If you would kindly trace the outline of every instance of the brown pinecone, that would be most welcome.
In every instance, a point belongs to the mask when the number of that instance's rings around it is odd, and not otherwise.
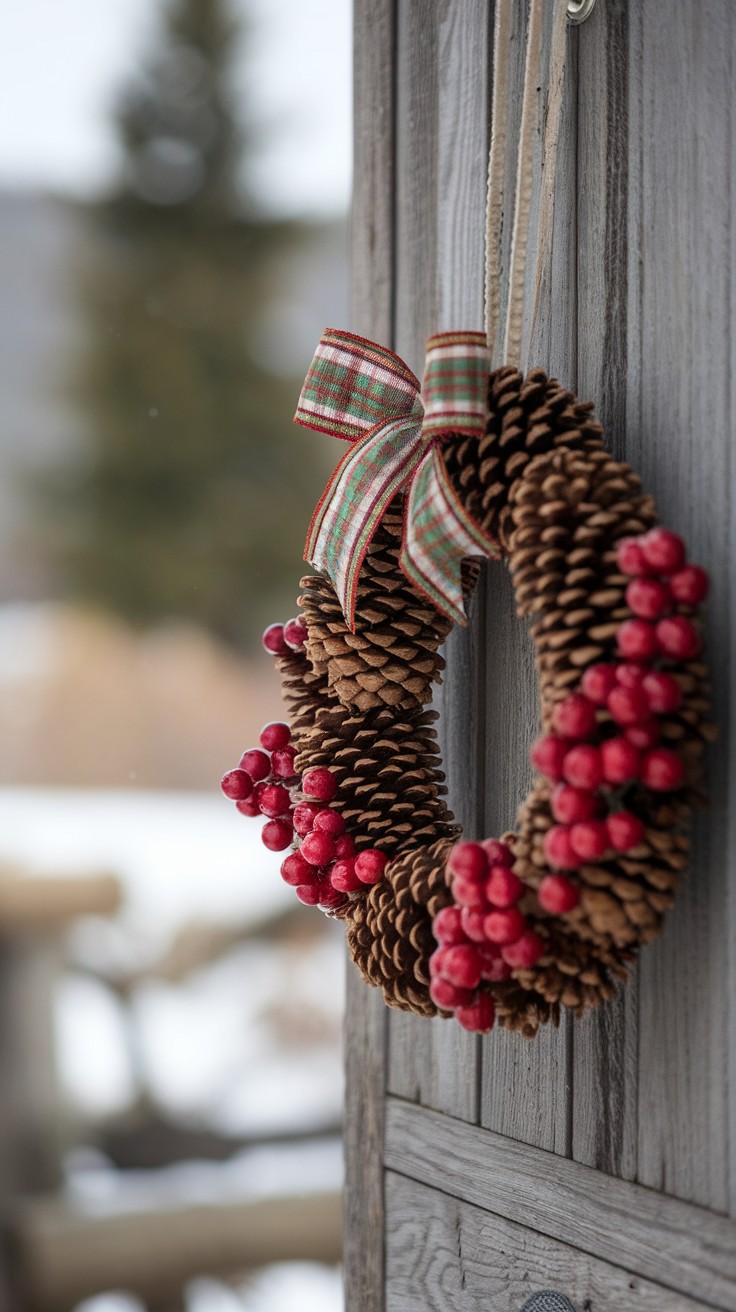
[[[508,517],[507,508],[512,490],[523,476],[530,461],[536,456],[562,447],[574,450],[596,450],[602,446],[602,426],[593,418],[591,403],[583,403],[540,369],[533,370],[525,377],[512,366],[505,366],[491,374],[489,381],[489,412],[485,434],[479,439],[472,436],[453,439],[444,446],[443,453],[450,476],[466,508],[476,521],[501,543],[502,549],[507,547]]]
[[[280,677],[282,697],[286,706],[293,737],[298,748],[301,734],[312,729],[318,711],[326,705],[334,704],[335,699],[328,687],[326,677],[314,671],[304,651],[290,651],[286,654],[275,657],[275,664]]]
[[[453,901],[445,877],[445,862],[452,843],[441,840],[423,848],[414,847],[388,864],[383,879],[371,888],[367,896],[353,904],[353,917],[346,937],[352,957],[367,982],[381,988],[387,1005],[426,1016],[439,1014],[429,995],[429,958],[436,946],[431,927],[435,914]]]
[[[403,520],[398,498],[387,511],[368,549],[360,574],[356,608],[356,633],[349,632],[331,581],[323,576],[309,576],[301,580],[303,595],[299,598],[309,630],[307,649],[314,670],[326,674],[328,683],[343,704],[359,713],[387,706],[398,712],[431,702],[433,684],[439,682],[445,661],[437,652],[453,625],[413,588],[398,566]]]
[[[340,811],[359,849],[376,846],[391,857],[409,847],[418,847],[456,836],[460,831],[444,801],[446,790],[434,722],[438,714],[418,707],[398,715],[394,709],[375,709],[357,716],[337,702],[320,707],[310,729],[300,732],[296,768],[301,772],[320,766],[330,768],[338,783],[337,795],[331,805]]]

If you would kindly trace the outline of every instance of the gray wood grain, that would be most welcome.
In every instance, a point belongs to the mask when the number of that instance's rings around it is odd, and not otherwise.
[[[351,240],[352,256],[353,329],[388,344],[393,339],[392,300],[394,235],[393,218],[394,164],[395,160],[393,83],[395,20],[393,0],[354,0],[354,179]],[[366,987],[349,962],[345,1030],[345,1070],[346,1076],[344,1245],[343,1262],[346,1312],[384,1312],[384,1282],[383,1152],[386,1026],[386,1012],[379,992]]]
[[[390,1170],[517,1223],[618,1266],[624,1259],[628,1271],[729,1312],[736,1310],[736,1228],[731,1221],[706,1210],[625,1181],[617,1180],[593,1169],[425,1109],[389,1099],[386,1117],[386,1166]]]
[[[577,93],[576,280],[577,328],[577,390],[582,399],[594,399],[597,415],[605,427],[607,448],[620,458],[625,453],[626,432],[627,320],[628,268],[628,66],[627,53],[629,0],[606,0],[576,32],[578,79]],[[573,1027],[573,1057],[572,1156],[576,1160],[630,1180],[637,1176],[638,994],[635,968],[627,986],[610,1006],[603,1007]]]
[[[657,0],[657,4],[630,6],[629,314],[628,319],[627,454],[656,498],[660,517],[686,536],[693,558],[712,570],[713,587],[706,628],[721,739],[709,756],[712,809],[698,822],[692,864],[661,941],[642,953],[640,973],[638,1136],[638,1178],[647,1184],[722,1211],[734,1203],[733,1133],[728,1134],[728,1039],[734,1063],[733,987],[735,854],[733,823],[733,736],[729,744],[729,682],[734,674],[729,630],[734,600],[733,556],[728,549],[733,496],[731,387],[734,309],[729,271],[733,254],[734,62],[736,32],[729,0]],[[733,1082],[730,1089],[731,1119],[736,1095]]]
[[[387,1247],[388,1259],[387,1312],[447,1312],[507,1312],[521,1308],[533,1293],[551,1289],[566,1296],[580,1312],[664,1312],[694,1312],[709,1305],[688,1298],[588,1254],[403,1177],[387,1173]],[[621,1262],[626,1262],[626,1252],[622,1245]]]
[[[498,564],[488,570],[486,582],[486,651],[485,782],[484,833],[496,836],[513,827],[517,810],[532,783],[528,749],[539,730],[539,703],[532,645],[525,625],[515,618],[513,592],[506,569]],[[564,1155],[570,1152],[572,1022],[565,1014],[559,1029],[546,1027],[533,1042],[498,1030],[483,1041],[481,1092],[481,1123],[493,1130]],[[576,59],[575,42],[571,37],[558,154],[552,248],[528,350],[530,361],[574,384],[576,359],[575,268]],[[514,141],[523,81],[525,5],[516,7],[510,71],[510,138]],[[545,10],[544,50],[549,51],[553,6]],[[539,131],[541,135],[546,103],[539,98]],[[506,190],[513,185],[512,160],[508,161]],[[533,191],[537,198],[542,177],[537,166]],[[531,305],[531,287],[526,300]]]

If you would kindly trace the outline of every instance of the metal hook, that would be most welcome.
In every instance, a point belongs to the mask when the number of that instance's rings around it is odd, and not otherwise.
[[[567,5],[567,13],[568,21],[572,24],[578,25],[584,22],[591,14],[595,6],[596,0],[568,0]]]

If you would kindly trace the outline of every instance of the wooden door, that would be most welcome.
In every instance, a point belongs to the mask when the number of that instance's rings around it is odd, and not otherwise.
[[[347,1312],[512,1312],[539,1290],[556,1290],[578,1312],[680,1312],[736,1305],[736,998],[736,869],[728,689],[733,667],[734,555],[730,524],[732,403],[736,13],[732,0],[598,0],[590,19],[570,31],[551,267],[529,357],[596,405],[611,450],[637,467],[665,522],[677,525],[713,578],[707,633],[721,737],[709,756],[712,808],[697,824],[694,860],[661,941],[643,951],[635,976],[613,1003],[585,1020],[545,1028],[533,1042],[501,1031],[481,1040],[451,1024],[392,1013],[351,971],[347,1028]],[[355,0],[356,132],[353,329],[393,346],[421,376],[425,338],[437,329],[481,327],[485,179],[489,121],[493,5],[486,0]],[[490,567],[475,598],[470,631],[453,633],[441,703],[451,799],[469,837],[498,834],[510,825],[529,785],[528,748],[537,717],[531,642],[513,615],[511,588],[503,566]],[[526,3],[518,0],[511,75],[521,85]]]

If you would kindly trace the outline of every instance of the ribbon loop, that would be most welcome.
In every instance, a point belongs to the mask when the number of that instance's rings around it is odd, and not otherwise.
[[[368,547],[389,504],[399,492],[407,492],[400,566],[413,585],[455,623],[465,623],[460,568],[465,555],[498,555],[498,545],[467,515],[452,486],[438,447],[441,439],[454,433],[483,434],[488,372],[486,335],[472,332],[438,334],[428,341],[422,396],[417,379],[400,358],[388,349],[346,332],[325,330],[303,387],[295,419],[303,426],[325,431],[352,444],[328,483],[313,517],[305,546],[305,560],[330,576],[350,628],[354,630],[359,573]]]
[[[300,395],[295,420],[300,425],[329,433],[340,439],[353,441],[363,436],[378,424],[415,413],[419,421],[422,414],[418,380],[399,357],[389,349],[345,331],[326,329],[321,338]]]

